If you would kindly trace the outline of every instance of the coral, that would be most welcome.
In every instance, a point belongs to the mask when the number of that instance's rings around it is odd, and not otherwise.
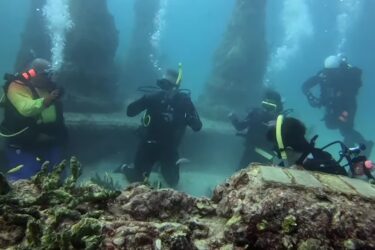
[[[90,180],[91,182],[100,186],[106,189],[113,190],[121,190],[121,185],[117,182],[115,182],[111,176],[106,173],[105,173],[104,177],[100,177],[98,173],[96,173],[94,177],[90,178]]]
[[[282,223],[282,231],[287,234],[291,233],[297,228],[296,217],[293,215],[289,215],[285,217]]]
[[[257,227],[258,231],[262,231],[266,230],[268,226],[268,222],[267,221],[263,219],[262,221],[257,224]]]
[[[56,249],[63,245],[63,249],[75,248],[98,249],[102,241],[102,233],[101,235],[102,223],[97,219],[102,215],[101,208],[106,208],[109,201],[114,199],[121,193],[114,191],[108,190],[94,184],[82,186],[75,185],[81,173],[81,165],[74,156],[70,161],[70,169],[71,175],[64,181],[61,176],[67,165],[65,160],[59,164],[50,172],[47,171],[49,162],[43,164],[40,172],[39,172],[29,180],[21,180],[14,183],[14,189],[4,195],[0,196],[1,203],[0,208],[0,224],[4,226],[0,228],[0,247],[6,246],[19,245],[20,249],[38,248],[43,249]],[[19,235],[13,236],[13,241],[8,238],[12,235],[4,236],[10,228],[15,228],[17,232],[22,231]]]
[[[94,184],[79,186],[75,185],[80,173],[81,166],[74,157],[70,162],[72,173],[65,182],[58,181],[57,175],[66,167],[64,161],[51,173],[47,173],[44,169],[29,181],[18,181],[13,183],[11,191],[4,195],[0,195],[0,248],[15,247],[19,249],[299,249],[373,249],[375,245],[373,235],[375,231],[375,199],[358,195],[341,193],[325,187],[314,188],[295,185],[285,182],[278,182],[279,175],[271,175],[275,168],[257,166],[239,171],[224,183],[215,188],[213,198],[198,198],[170,189],[154,189],[142,183],[136,183],[119,192],[108,190]],[[319,180],[325,175],[313,173]],[[270,176],[277,181],[267,181]],[[330,176],[330,179],[340,177]]]

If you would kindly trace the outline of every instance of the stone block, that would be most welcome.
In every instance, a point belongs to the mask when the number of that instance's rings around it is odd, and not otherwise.
[[[295,184],[311,188],[322,188],[323,186],[313,175],[306,171],[301,170],[289,169],[288,169],[284,171],[286,171],[293,177],[294,181]]]
[[[349,194],[353,195],[358,193],[354,190],[354,189],[341,179],[340,178],[340,177],[336,175],[321,174],[317,173],[319,174],[315,174],[315,175],[324,186],[330,190],[333,191],[341,193]]]
[[[261,169],[261,174],[263,181],[268,182],[273,182],[285,184],[292,184],[292,181],[290,177],[284,172],[282,168],[278,167],[269,167],[263,166],[259,169]]]
[[[340,178],[350,186],[356,190],[358,194],[368,198],[374,198],[375,200],[375,189],[372,185],[365,181],[357,179],[340,176]]]

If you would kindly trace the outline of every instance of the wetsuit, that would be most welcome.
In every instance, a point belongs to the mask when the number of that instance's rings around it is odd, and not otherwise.
[[[372,146],[372,142],[367,142],[361,134],[354,129],[354,121],[357,108],[356,97],[362,84],[361,76],[362,72],[359,68],[345,64],[337,68],[321,70],[318,74],[308,79],[302,86],[302,90],[307,96],[311,106],[316,107],[325,107],[325,114],[323,119],[328,129],[339,129],[344,139],[344,143],[347,145],[353,145],[356,143],[365,143],[369,150]],[[320,85],[320,97],[318,98],[313,97],[310,91],[316,85]]]
[[[62,104],[58,99],[51,105],[47,107],[44,106],[44,98],[50,93],[45,90],[35,88],[27,81],[16,80],[7,82],[4,87],[4,91],[6,95],[4,107],[4,119],[1,125],[1,133],[12,136],[6,137],[6,151],[8,168],[13,168],[19,165],[24,165],[21,170],[9,176],[9,179],[14,180],[28,178],[35,174],[40,170],[41,164],[45,161],[50,161],[50,168],[61,162],[63,158],[63,149],[67,141],[67,130],[64,123]]]
[[[303,166],[305,170],[313,171],[326,172],[324,173],[343,175],[347,176],[348,174],[345,169],[344,167],[340,166],[338,162],[334,160],[331,154],[323,150],[316,148],[311,148],[310,152],[306,158],[300,163],[296,163]]]
[[[297,119],[290,117],[286,117],[283,121],[281,129],[282,137],[282,143],[286,153],[287,157],[286,161],[282,160],[279,165],[285,167],[285,163],[287,163],[288,167],[293,165],[302,166],[304,169],[312,171],[317,171],[335,174],[347,175],[346,170],[333,158],[331,154],[321,149],[315,147],[315,141],[317,136],[313,137],[309,143],[305,137],[306,128],[302,122]],[[271,126],[267,134],[268,141],[273,144],[274,150],[278,153],[280,160],[282,159],[281,150],[279,147],[279,143],[277,140],[277,124]]]
[[[176,186],[179,180],[179,166],[175,163],[179,160],[178,148],[186,128],[186,126],[190,126],[194,131],[199,131],[202,126],[199,116],[190,98],[187,94],[174,90],[169,91],[159,91],[153,94],[145,95],[139,99],[130,104],[127,109],[127,115],[131,117],[135,116],[144,111],[146,111],[143,121],[142,132],[142,138],[137,150],[134,163],[134,168],[125,172],[127,177],[130,182],[141,181],[151,172],[153,166],[156,162],[160,162],[162,175],[170,186]]]
[[[245,149],[241,158],[238,168],[239,169],[247,167],[250,163],[254,162],[267,163],[272,163],[273,150],[273,145],[267,140],[266,135],[269,128],[269,123],[275,121],[278,114],[274,112],[269,112],[261,108],[255,108],[249,113],[245,119],[240,120],[235,117],[232,119],[232,123],[236,130],[241,131],[247,129],[247,132],[245,136]]]

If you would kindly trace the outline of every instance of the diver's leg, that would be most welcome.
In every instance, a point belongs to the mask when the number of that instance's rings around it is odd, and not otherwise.
[[[353,124],[348,124],[344,123],[339,127],[340,132],[344,139],[344,143],[348,146],[350,147],[356,145],[354,144],[364,143],[366,142],[365,138],[357,131],[354,129]]]
[[[367,147],[364,153],[368,156],[370,156],[374,142],[370,140],[366,140],[362,134],[358,131],[354,129],[354,122],[356,114],[357,106],[356,102],[354,100],[352,101],[347,103],[347,108],[346,106],[347,114],[347,120],[344,124],[343,122],[341,128],[340,126],[340,131],[342,135],[344,138],[344,142],[348,147],[353,146],[356,144],[363,144]]]
[[[323,119],[323,120],[325,124],[326,128],[331,129],[337,129],[339,126],[339,121],[336,116],[336,115],[333,114],[328,111],[326,111],[326,113]]]
[[[344,144],[350,147],[354,146],[356,144],[361,144],[365,145],[366,148],[365,153],[368,156],[370,156],[374,143],[374,142],[370,140],[366,140],[361,133],[356,130],[352,127],[346,126],[342,126],[340,129],[340,131],[342,135],[344,138]]]
[[[176,187],[179,181],[180,174],[179,171],[179,165],[176,164],[177,160],[178,162],[179,156],[177,150],[173,149],[168,149],[170,150],[165,150],[162,155],[160,160],[161,164],[161,172],[165,180],[171,188],[172,187]]]
[[[134,168],[127,168],[124,172],[129,182],[139,182],[144,180],[147,175],[148,177],[152,169],[154,163],[155,163],[158,152],[158,148],[156,144],[152,143],[144,142],[142,142],[138,147],[135,158],[134,164]]]

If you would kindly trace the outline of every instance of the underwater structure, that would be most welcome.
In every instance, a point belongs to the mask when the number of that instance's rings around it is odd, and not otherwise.
[[[211,198],[198,198],[170,189],[154,189],[144,183],[136,183],[121,191],[109,190],[92,183],[76,185],[81,172],[81,164],[73,157],[69,164],[72,173],[64,183],[57,177],[68,166],[66,162],[61,163],[49,175],[45,170],[49,167],[44,163],[42,170],[30,180],[20,180],[10,185],[0,173],[0,249],[16,247],[22,249],[206,249],[375,249],[375,216],[375,188],[365,181],[315,172],[257,165],[253,165],[236,173],[224,183],[216,187]]]
[[[151,38],[152,35],[155,31],[155,19],[157,16],[160,6],[160,0],[138,0],[134,2],[134,24],[130,43],[126,58],[125,59],[123,72],[121,76],[123,82],[126,87],[125,95],[128,96],[134,93],[138,86],[153,85],[157,75],[156,69],[152,63],[151,57],[154,53]]]
[[[58,83],[67,88],[66,105],[66,110],[70,110],[76,112],[113,112],[121,108],[118,92],[118,74],[114,60],[119,41],[118,34],[113,17],[110,13],[107,6],[107,1],[99,0],[83,0],[81,1],[70,1],[71,16],[74,23],[73,29],[68,33],[65,50],[65,62],[58,78]]]
[[[225,119],[228,113],[234,110],[242,110],[257,104],[260,100],[261,93],[263,88],[263,78],[266,70],[267,56],[265,36],[265,31],[266,7],[267,1],[263,0],[237,0],[234,9],[232,16],[221,44],[214,55],[212,72],[206,85],[205,92],[200,98],[202,112],[207,117],[218,119]]]
[[[114,61],[115,55],[118,45],[118,32],[115,26],[113,17],[109,12],[107,6],[107,1],[99,0],[83,0],[81,1],[69,1],[69,13],[73,23],[72,27],[66,35],[62,67],[58,72],[55,79],[57,83],[66,89],[65,106],[65,110],[77,112],[112,112],[121,108],[118,92],[118,75],[117,68]],[[21,47],[18,54],[15,70],[20,72],[34,57],[51,58],[51,40],[47,30],[45,17],[43,14],[43,8],[46,4],[46,0],[31,0],[30,16],[21,39]]]
[[[46,0],[31,0],[30,3],[29,16],[25,25],[24,30],[21,35],[21,43],[14,67],[16,72],[24,70],[31,61],[36,57],[47,58],[47,59],[51,57],[51,52],[49,48],[51,48],[51,41],[46,29],[45,28],[45,20],[42,11],[43,7],[46,3]]]

